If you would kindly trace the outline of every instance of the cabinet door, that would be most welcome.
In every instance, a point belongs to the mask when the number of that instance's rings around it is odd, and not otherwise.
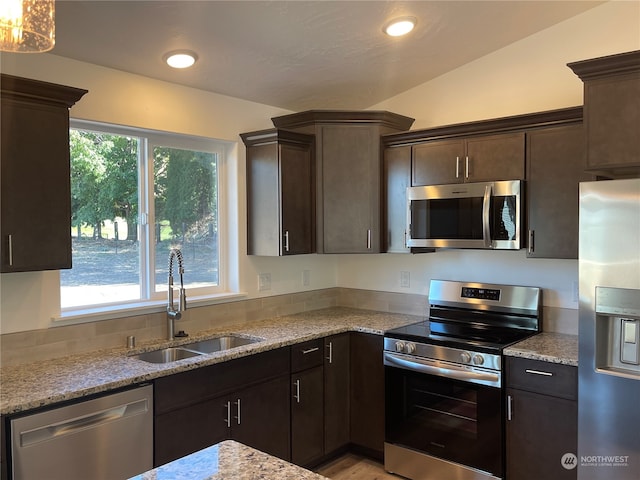
[[[584,173],[584,130],[582,124],[576,124],[527,132],[527,183],[526,187],[528,215],[528,227],[527,256],[535,258],[561,258],[578,259],[578,238],[579,182],[591,180],[590,176]]]
[[[411,146],[401,146],[385,148],[383,154],[384,201],[383,228],[385,233],[383,237],[383,250],[389,253],[407,253],[411,250],[406,246],[407,208],[406,189],[411,186]]]
[[[460,183],[464,181],[464,160],[465,148],[463,140],[443,140],[439,141],[433,141],[418,145],[413,146],[412,183],[413,186],[431,185]]]
[[[164,464],[229,438],[231,431],[226,422],[227,418],[227,397],[221,397],[199,403],[163,414],[154,416],[154,467]]]
[[[247,388],[240,391],[230,398],[232,433],[232,438],[242,443],[288,461],[290,455],[289,392],[289,376],[282,377]]]
[[[325,338],[324,385],[324,453],[328,454],[348,445],[350,434],[350,417],[349,413],[350,407],[349,389],[350,381],[350,333],[345,333]]]
[[[291,411],[291,461],[297,465],[306,466],[323,456],[323,429],[324,425],[323,412],[323,367],[319,366],[291,375],[292,388]]]
[[[613,75],[609,77],[585,81],[585,122],[587,130],[587,168],[597,171],[617,166],[624,167],[640,167],[640,141],[637,136],[640,129],[640,73],[636,72],[625,75]]]
[[[1,272],[11,272],[71,268],[71,212],[69,135],[68,110],[64,107],[34,104],[3,99],[1,110],[2,143],[1,150],[1,187],[2,255]]]
[[[282,255],[307,254],[313,252],[315,243],[314,237],[315,233],[314,223],[315,217],[313,213],[314,199],[312,154],[310,146],[304,146],[280,144],[280,177],[282,224],[281,241],[282,245],[281,250]]]
[[[511,134],[504,134],[483,136],[467,139],[464,170],[465,170],[465,182],[478,182],[508,180],[517,180],[525,178],[525,136],[523,132]]]
[[[351,378],[350,392],[351,414],[350,422],[351,428],[351,442],[358,449],[369,455],[379,459],[383,458],[384,436],[384,381],[383,348],[383,336],[361,333],[352,333],[350,339],[351,345],[351,360],[350,364]]]
[[[339,126],[327,125],[321,127],[321,152],[322,164],[321,168],[322,212],[320,220],[322,224],[322,253],[380,253],[380,162],[379,139],[377,128],[366,126]]]
[[[577,454],[577,405],[574,401],[513,389],[507,389],[507,399],[510,404],[511,417],[507,420],[506,439],[507,443],[506,454],[507,459],[506,477],[519,480],[562,479],[568,480],[575,479],[577,475],[577,468],[568,469],[563,466],[562,459],[566,453]]]

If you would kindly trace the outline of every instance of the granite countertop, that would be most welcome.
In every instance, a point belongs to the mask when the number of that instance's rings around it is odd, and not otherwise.
[[[573,366],[578,366],[578,335],[572,335],[548,332],[544,332],[528,338],[511,346],[504,350],[504,354],[508,356],[525,358],[554,363],[558,363]]]
[[[328,480],[322,476],[232,440],[227,440],[184,457],[134,477],[131,480],[200,480]]]
[[[120,348],[64,357],[27,364],[3,367],[0,371],[0,414],[5,415],[24,411],[148,381],[161,377],[317,338],[349,331],[356,331],[382,335],[386,330],[423,320],[421,317],[340,307],[334,307],[244,324],[235,329],[210,330],[191,337],[170,342],[161,340],[143,345],[131,350]],[[154,364],[131,358],[130,355],[169,346],[174,346],[230,333],[260,339],[259,342],[211,354],[194,357],[165,364]]]

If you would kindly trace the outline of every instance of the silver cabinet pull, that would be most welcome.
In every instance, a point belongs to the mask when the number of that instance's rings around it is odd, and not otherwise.
[[[470,175],[470,160],[469,156],[466,156],[465,159],[465,178],[468,179]]]
[[[13,266],[13,257],[12,240],[12,236],[10,233],[8,236],[8,250],[9,262],[9,266]]]
[[[528,253],[531,254],[534,252],[534,230],[530,229],[528,232]]]
[[[237,426],[241,424],[241,401],[239,397],[235,403],[233,404],[237,406],[237,416],[234,416],[237,422]]]
[[[460,157],[458,156],[456,156],[456,179],[459,178],[459,173],[460,175],[459,169],[460,171],[459,167]]]
[[[306,350],[302,350],[302,354],[305,355],[314,352],[318,351],[319,349],[318,347],[314,347]]]
[[[284,248],[285,252],[289,252],[290,247],[289,246],[289,232],[288,230],[284,232],[284,241],[285,239]]]
[[[328,348],[328,355],[326,358],[331,365],[332,361],[332,342],[329,342],[326,348]]]
[[[549,376],[549,377],[553,376],[553,373],[549,372],[542,371],[529,369],[526,369],[525,372],[531,374],[539,375],[544,376]]]
[[[227,412],[225,420],[226,425],[230,428],[231,426],[231,403],[232,402],[228,401],[226,403],[226,410]]]
[[[507,420],[510,421],[512,420],[512,397],[513,396],[509,395],[507,397]]]
[[[371,229],[368,229],[367,232],[367,249],[371,249]]]
[[[300,403],[300,381],[298,378],[294,383],[295,389],[294,399],[295,398],[297,403]]]

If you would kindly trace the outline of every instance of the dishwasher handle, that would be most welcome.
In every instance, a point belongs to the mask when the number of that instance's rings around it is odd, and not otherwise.
[[[97,412],[56,423],[47,425],[23,432],[20,432],[20,445],[24,447],[32,445],[58,437],[78,432],[86,429],[93,428],[106,423],[144,413],[149,412],[149,403],[147,399],[141,399],[135,401],[117,406]]]

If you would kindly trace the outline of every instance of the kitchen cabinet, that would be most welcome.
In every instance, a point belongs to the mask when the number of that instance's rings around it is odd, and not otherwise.
[[[385,231],[383,237],[383,251],[390,253],[410,253],[410,248],[406,246],[407,224],[407,208],[406,189],[411,186],[411,146],[405,145],[403,146],[383,148],[383,172],[384,198],[383,227]]]
[[[506,357],[506,384],[507,406],[506,437],[506,479],[537,480],[542,478],[565,479],[575,479],[577,475],[577,460],[573,464],[566,460],[565,454],[577,455],[577,368],[572,366],[512,357]]]
[[[384,446],[384,396],[383,336],[371,334],[353,332],[350,339],[351,357],[350,365],[351,379],[350,395],[351,413],[350,419],[351,441],[354,450],[382,461]]]
[[[640,139],[638,135],[640,128],[640,50],[567,64],[584,83],[584,120],[586,132],[586,170],[610,178],[640,175]]]
[[[309,135],[281,130],[272,129],[255,132],[240,134],[246,146],[247,223],[247,254],[252,255],[278,256],[315,253],[315,206],[314,137]]]
[[[527,256],[531,258],[559,258],[578,259],[578,214],[579,182],[593,180],[592,176],[584,172],[584,129],[581,122],[567,125],[538,129],[527,132],[527,180],[526,189],[528,216]]]
[[[0,272],[20,272],[71,268],[71,209],[69,131],[69,109],[88,91],[80,89],[1,74],[0,82],[1,91],[0,122],[1,129],[0,174],[0,213],[2,237],[0,252]]]
[[[306,466],[310,465],[321,458],[324,452],[324,424],[323,407],[324,403],[323,362],[324,343],[323,339],[317,339],[291,346],[291,383],[292,387],[291,410],[291,461],[297,465]]]
[[[290,361],[288,348],[282,348],[161,378],[155,381],[154,465],[158,466],[223,440],[234,439],[270,454],[286,460],[290,459],[289,386]]]
[[[508,133],[464,138],[457,138],[429,141],[413,146],[412,179],[412,185],[416,186],[504,180],[516,180],[525,178],[525,137],[523,132]]]
[[[350,333],[344,333],[327,337],[324,340],[325,355],[324,360],[324,455],[331,455],[345,449],[350,441],[350,398],[348,393],[350,388]]]
[[[382,134],[406,130],[412,125],[413,119],[388,112],[372,111],[323,111],[314,110],[272,118],[275,128],[297,131],[315,135],[316,155],[316,245],[318,253],[381,253],[381,181],[382,167],[380,140]]]

